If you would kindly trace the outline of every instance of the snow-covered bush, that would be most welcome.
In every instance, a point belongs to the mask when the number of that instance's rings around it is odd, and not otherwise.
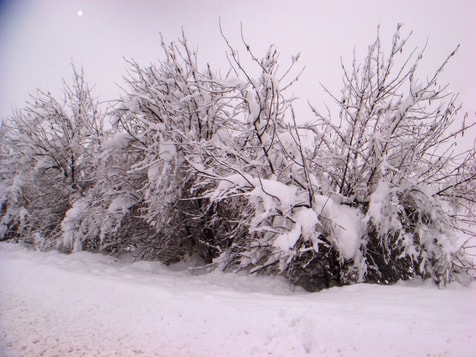
[[[221,183],[231,175],[247,176],[276,183],[299,184],[305,189],[304,204],[309,205],[311,185],[307,176],[303,150],[291,105],[293,98],[284,98],[284,92],[298,77],[287,78],[297,60],[293,58],[290,67],[283,73],[278,73],[278,51],[272,46],[261,60],[257,58],[245,42],[245,47],[257,69],[256,79],[244,67],[227,39],[232,61],[228,77],[220,77],[208,67],[200,72],[196,55],[182,35],[178,43],[166,44],[162,41],[165,58],[161,63],[143,68],[133,62],[128,82],[130,89],[117,112],[118,123],[132,138],[143,158],[133,166],[132,171],[143,173],[145,178],[143,186],[144,202],[141,215],[157,232],[140,244],[147,250],[155,246],[162,247],[178,257],[195,250],[207,263],[220,256],[223,261],[228,249],[238,241],[245,241],[254,246],[251,232],[253,223],[246,213],[252,205],[242,197],[231,197],[226,193],[221,197],[210,198],[222,188]],[[266,248],[258,254],[265,255],[269,253]],[[250,247],[242,244],[244,250]]]
[[[208,181],[212,183],[206,196],[214,204],[231,207],[236,213],[228,218],[228,231],[218,232],[227,238],[228,247],[213,262],[224,269],[246,269],[252,273],[263,272],[286,275],[291,282],[302,285],[312,291],[342,280],[340,274],[346,274],[337,261],[344,259],[339,250],[349,246],[346,242],[338,240],[339,235],[330,233],[340,229],[332,223],[324,223],[322,198],[314,193],[319,184],[309,170],[308,149],[303,145],[301,139],[302,132],[310,128],[298,127],[292,106],[293,97],[286,94],[298,77],[291,76],[299,56],[293,57],[289,67],[280,74],[277,51],[272,45],[263,58],[258,59],[243,38],[244,47],[257,68],[256,77],[251,74],[253,69],[246,69],[236,52],[226,38],[233,66],[243,82],[240,93],[236,95],[242,103],[236,121],[242,124],[234,128],[234,140],[226,141],[227,149],[224,156],[212,155],[213,160],[204,166]],[[359,244],[353,248],[353,254],[358,252]]]
[[[456,51],[452,52],[434,74],[421,80],[417,77],[418,67],[423,57],[423,52],[406,55],[406,46],[410,36],[401,38],[400,24],[394,36],[389,56],[385,58],[380,38],[369,46],[368,54],[361,66],[354,60],[351,73],[344,68],[342,98],[332,97],[340,108],[338,120],[313,109],[317,119],[315,149],[311,170],[327,181],[328,190],[340,196],[345,204],[357,208],[365,215],[366,233],[362,243],[362,251],[365,257],[365,281],[392,282],[417,276],[430,277],[441,284],[452,279],[460,251],[456,245],[456,232],[463,222],[461,218],[466,217],[474,221],[474,215],[468,210],[476,200],[475,190],[471,189],[476,177],[468,168],[468,163],[474,160],[474,148],[457,156],[454,151],[455,139],[475,124],[466,124],[458,112],[460,107],[456,104],[457,96],[439,83],[439,75]]]
[[[16,112],[5,125],[7,129],[2,139],[6,139],[2,154],[2,161],[9,171],[5,189],[7,198],[2,215],[3,224],[9,227],[3,238],[13,238],[30,242],[39,248],[48,249],[62,244],[62,222],[67,212],[78,198],[93,184],[95,175],[95,150],[99,147],[102,133],[103,117],[98,111],[98,107],[84,79],[83,71],[73,70],[73,86],[64,85],[64,98],[61,103],[50,94],[39,91],[23,109]],[[64,246],[65,251],[72,248],[68,246]]]
[[[19,170],[21,163],[16,159],[15,150],[9,139],[10,138],[12,129],[3,124],[0,128],[0,207],[0,240],[7,240],[11,239],[16,240],[26,228],[26,221],[27,213],[24,207],[25,203],[21,187],[24,175],[15,175]]]
[[[132,166],[128,172],[143,176],[139,188],[143,196],[143,203],[139,212],[140,216],[155,233],[144,237],[137,244],[137,249],[142,256],[169,261],[177,260],[193,249],[198,249],[203,256],[214,255],[207,251],[215,249],[206,241],[213,240],[213,231],[206,227],[209,213],[207,202],[195,196],[200,194],[206,184],[195,185],[200,178],[198,169],[213,158],[209,154],[222,150],[220,133],[224,133],[227,127],[233,126],[233,95],[228,94],[239,89],[239,83],[218,79],[209,65],[204,71],[200,71],[196,54],[189,46],[183,34],[177,43],[166,44],[162,39],[164,58],[158,65],[143,67],[134,62],[130,62],[131,68],[127,81],[129,88],[117,111],[117,125],[131,137],[131,142],[140,157]]]

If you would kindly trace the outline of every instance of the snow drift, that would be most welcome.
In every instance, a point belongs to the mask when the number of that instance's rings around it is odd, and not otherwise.
[[[410,357],[429,356],[467,357],[474,356],[476,340],[475,310],[476,286],[463,287],[454,282],[446,289],[439,289],[431,283],[417,280],[390,286],[363,284],[331,289],[313,294],[291,287],[284,279],[240,274],[225,274],[218,271],[204,275],[196,275],[178,266],[168,268],[157,262],[134,262],[83,252],[67,256],[56,252],[44,253],[33,252],[18,245],[0,243],[0,354],[5,357],[42,356],[47,357],[68,355],[73,357],[86,356],[248,356],[406,356]]]

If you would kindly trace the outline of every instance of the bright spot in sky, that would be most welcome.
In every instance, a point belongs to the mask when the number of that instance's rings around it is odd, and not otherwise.
[[[80,9],[77,13],[77,14],[80,18],[83,14],[83,11],[81,10]]]

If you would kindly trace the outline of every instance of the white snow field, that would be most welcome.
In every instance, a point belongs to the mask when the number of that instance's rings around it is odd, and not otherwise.
[[[19,245],[0,243],[0,356],[6,357],[69,356],[332,356],[476,356],[476,284],[465,287],[455,283],[441,290],[428,282],[414,281],[391,286],[359,285],[335,288],[311,294],[291,287],[281,279],[216,272],[199,276],[179,267],[167,268],[159,263],[126,261],[91,253],[81,252],[67,256],[55,252],[43,253],[30,251]]]

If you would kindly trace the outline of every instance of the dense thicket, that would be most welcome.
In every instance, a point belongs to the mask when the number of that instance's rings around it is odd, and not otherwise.
[[[195,255],[205,267],[284,275],[292,283],[313,291],[334,285],[361,282],[389,283],[419,276],[442,284],[455,279],[468,279],[471,268],[460,233],[468,233],[467,224],[474,224],[476,165],[474,149],[456,154],[455,141],[472,127],[459,113],[456,97],[437,81],[454,51],[432,75],[419,80],[417,70],[423,56],[415,50],[407,55],[408,37],[401,37],[399,27],[393,38],[389,54],[385,57],[379,36],[360,65],[355,59],[350,70],[343,66],[343,89],[340,98],[329,93],[338,111],[324,113],[310,105],[310,118],[295,118],[290,90],[301,74],[296,67],[300,56],[293,57],[286,68],[279,67],[279,53],[272,45],[262,58],[257,57],[243,37],[244,51],[250,60],[245,63],[224,35],[230,67],[221,75],[208,65],[201,69],[195,52],[182,34],[177,43],[161,43],[164,58],[157,64],[143,67],[131,60],[126,90],[113,109],[103,114],[85,82],[83,73],[74,69],[72,86],[65,85],[62,102],[40,91],[1,128],[1,239],[27,242],[42,250],[56,248],[69,252],[85,249],[113,254],[131,253],[140,259],[156,259],[169,264]]]

